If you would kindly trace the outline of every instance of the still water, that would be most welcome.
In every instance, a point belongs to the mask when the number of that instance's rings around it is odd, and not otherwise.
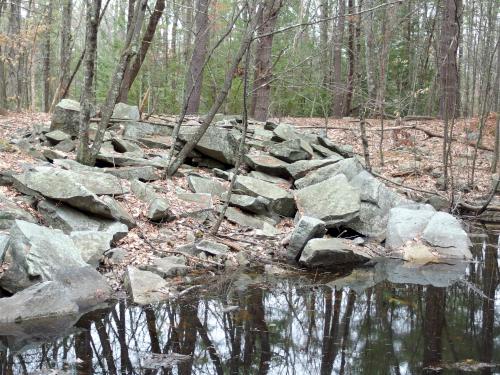
[[[16,336],[0,336],[0,374],[336,374],[500,374],[500,315],[498,233],[490,230],[473,236],[475,261],[471,263],[411,265],[395,260],[381,261],[374,266],[358,269],[342,274],[309,274],[277,275],[272,272],[237,272],[204,282],[180,299],[142,308],[128,305],[124,300],[109,308],[83,316],[77,322],[60,320],[21,328]]]

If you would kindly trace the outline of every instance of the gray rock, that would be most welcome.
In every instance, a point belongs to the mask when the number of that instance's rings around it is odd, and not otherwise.
[[[366,236],[372,237],[380,241],[385,240],[387,223],[391,208],[412,203],[403,196],[391,190],[372,175],[366,171],[363,171],[350,180],[350,184],[355,188],[360,189],[361,201],[359,216],[349,224],[350,228]]]
[[[63,141],[72,139],[70,135],[60,130],[55,130],[45,134],[45,137],[53,144],[57,144]]]
[[[294,199],[290,192],[271,183],[260,180],[250,177],[242,176],[238,176],[235,185],[235,192],[256,197],[260,196],[269,200],[270,202],[269,209],[279,215],[289,217],[293,217],[296,211]]]
[[[56,150],[50,149],[44,149],[42,152],[43,155],[47,160],[52,161],[58,159],[63,159],[67,158],[67,155],[64,153]]]
[[[225,164],[234,165],[237,155],[241,136],[241,132],[235,129],[230,130],[211,125],[194,148],[201,153]],[[186,142],[192,138],[198,127],[194,127],[192,128],[185,128],[185,130],[181,129],[179,136],[180,139]]]
[[[19,323],[23,321],[37,320],[53,318],[64,316],[71,315],[76,317],[79,311],[79,307],[71,298],[69,291],[62,285],[58,282],[52,281],[47,281],[32,286],[18,293],[11,297],[0,299],[0,325],[5,324]]]
[[[44,196],[55,199],[60,199],[55,196],[62,196],[61,201],[66,196],[71,196],[73,192],[81,190],[91,194],[102,195],[120,195],[128,192],[128,188],[116,177],[112,175],[92,170],[76,170],[78,171],[63,170],[51,167],[38,167],[34,170],[25,172],[14,176],[14,184],[16,188],[22,192],[27,191],[28,195],[31,190],[39,193]]]
[[[124,126],[123,136],[132,139],[137,139],[146,137],[157,136],[168,136],[172,134],[173,124],[153,123],[148,122],[132,121],[127,121]]]
[[[189,187],[193,192],[198,193],[203,193],[220,196],[227,191],[223,184],[213,178],[209,178],[194,174],[192,174],[187,177]]]
[[[271,236],[278,234],[278,232],[274,226],[270,222],[265,219],[261,217],[247,214],[236,208],[232,207],[228,207],[226,211],[225,215],[228,221],[235,223],[243,227],[247,227],[259,230]]]
[[[269,148],[269,153],[273,156],[288,163],[292,163],[298,161],[311,159],[312,154],[305,149],[311,148],[309,144],[299,139],[295,139],[275,144]],[[308,146],[303,146],[305,144]]]
[[[133,120],[137,121],[140,119],[140,115],[138,107],[125,104],[126,103],[117,103],[114,108],[112,116],[113,119],[128,120]]]
[[[150,181],[154,181],[160,179],[161,177],[157,169],[151,166],[137,166],[135,167],[107,168],[102,168],[102,172],[110,174],[122,179],[131,180]]]
[[[330,150],[330,149],[321,145],[315,144],[313,144],[312,147],[314,151],[322,157],[332,157],[340,159],[342,156],[335,152]]]
[[[295,196],[296,200],[297,208],[301,215],[313,217],[324,221],[329,229],[330,228],[340,224],[348,223],[358,215],[360,208],[360,193],[358,189],[352,187],[347,180],[346,176],[342,174],[309,186],[297,191]]]
[[[170,220],[174,218],[174,216],[170,208],[169,202],[165,199],[157,197],[150,202],[147,210],[146,217],[151,221],[157,222]]]
[[[26,288],[40,281],[57,280],[57,274],[70,267],[78,268],[87,266],[81,256],[80,251],[75,245],[72,239],[59,230],[54,230],[24,221],[16,220],[9,233],[10,237],[9,247],[4,259],[10,264],[9,269],[5,271],[3,276],[0,280],[0,285],[6,290],[13,293]]]
[[[124,262],[129,252],[125,249],[120,247],[116,247],[111,249],[104,254],[110,259],[111,263],[115,264],[119,264]]]
[[[154,200],[159,197],[155,189],[151,186],[145,183],[141,182],[137,180],[135,180],[131,182],[131,189],[135,196],[140,200],[144,202],[148,203]]]
[[[161,289],[166,289],[167,283],[161,276],[149,271],[143,271],[129,265],[125,274],[124,285],[133,303],[141,305],[145,305],[161,301],[167,299],[168,295]]]
[[[298,161],[288,165],[286,168],[291,177],[295,179],[299,179],[303,177],[310,172],[319,168],[324,167],[328,165],[333,164],[342,159],[343,158],[327,158],[329,159],[313,160],[304,160]]]
[[[179,276],[187,275],[189,268],[185,263],[185,258],[181,256],[171,256],[163,258],[157,258],[153,260],[152,264],[145,267],[146,270],[154,273],[158,275],[163,278]]]
[[[68,99],[63,99],[55,107],[51,122],[50,131],[60,130],[72,136],[77,136],[79,131],[80,111],[80,103],[74,100]]]
[[[111,141],[113,146],[115,150],[116,151],[120,153],[124,153],[128,152],[135,153],[142,155],[142,148],[135,143],[121,138],[114,137]]]
[[[0,232],[0,265],[3,262],[5,253],[8,247],[10,238],[8,235],[2,234]]]
[[[194,218],[202,222],[204,222],[208,217],[210,213],[214,210],[214,206],[212,197],[210,194],[200,193],[177,193],[177,197],[181,200],[188,203],[184,208],[183,215]]]
[[[142,154],[139,154],[135,152],[129,153],[131,152],[120,153],[118,152],[105,150],[101,149],[101,150],[97,156],[97,161],[101,162],[107,165],[115,167],[143,166],[156,166],[160,167],[159,163],[151,160],[144,159]]]
[[[36,222],[36,219],[29,213],[20,208],[20,207],[5,196],[0,193],[0,229],[8,229],[11,227],[15,220],[22,220],[34,223]]]
[[[127,235],[128,229],[127,225],[115,221],[89,216],[82,212],[63,204],[57,204],[49,200],[44,200],[39,202],[38,206],[38,210],[42,217],[45,224],[54,228],[62,230],[65,234],[69,234],[75,231],[102,231],[112,235],[115,242]]]
[[[351,264],[363,263],[370,260],[370,256],[363,252],[361,248],[353,245],[345,239],[335,238],[325,238],[321,239],[311,239],[306,245],[302,252],[299,262],[309,268],[341,266]]]
[[[291,187],[291,183],[286,179],[280,177],[269,175],[269,174],[257,171],[251,171],[247,176],[251,177],[278,185],[280,187],[285,188],[287,189]]]
[[[322,221],[313,217],[303,216],[296,225],[292,233],[289,244],[287,248],[287,258],[295,260],[299,260],[302,251],[307,243],[310,239],[318,237],[322,237],[326,232],[325,223]]]
[[[207,240],[203,240],[195,244],[195,248],[200,252],[203,252],[209,255],[216,256],[222,256],[226,255],[229,251],[229,247],[226,245],[222,244],[212,241]]]
[[[58,143],[54,148],[55,150],[67,153],[74,151],[76,148],[76,146],[74,142],[70,139],[66,139]]]
[[[268,214],[268,206],[270,202],[268,199],[258,196],[259,197],[254,197],[246,195],[235,194],[231,194],[230,200],[230,204],[243,210],[260,215],[264,215]]]
[[[172,144],[172,139],[171,137],[163,136],[157,136],[153,137],[148,137],[140,138],[137,140],[138,142],[146,147],[150,148],[163,149],[170,149],[170,148]]]
[[[275,139],[283,141],[288,141],[298,139],[302,140],[309,143],[317,143],[318,139],[316,135],[309,134],[305,134],[297,131],[290,125],[281,123],[273,131],[274,135],[273,140]]]
[[[422,239],[435,248],[441,257],[449,258],[468,259],[472,259],[472,255],[469,249],[471,243],[466,232],[465,232],[457,219],[448,213],[438,212],[433,215],[424,231],[423,230]]]
[[[113,237],[111,233],[92,231],[78,231],[70,233],[70,236],[76,246],[80,251],[82,259],[91,266],[97,267],[105,253],[110,250]]]
[[[411,241],[420,236],[432,217],[436,212],[432,209],[417,209],[402,207],[396,207],[391,209],[388,219],[385,245],[388,250],[399,250],[406,242]]]
[[[351,179],[364,169],[356,158],[349,158],[341,160],[336,163],[322,167],[312,171],[302,178],[295,181],[295,188],[300,189],[321,182],[332,177],[340,174],[344,174],[349,181]]]
[[[269,155],[264,154],[256,155],[250,155],[248,154],[244,156],[244,162],[250,166],[254,170],[268,174],[273,176],[288,177],[288,173],[286,168],[288,163]]]
[[[354,155],[354,150],[352,146],[350,145],[339,145],[334,143],[330,140],[324,137],[318,137],[318,143],[323,146],[340,155],[343,157],[348,158],[352,158]]]

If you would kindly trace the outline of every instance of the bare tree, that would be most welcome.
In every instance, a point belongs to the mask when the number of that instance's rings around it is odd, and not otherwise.
[[[46,25],[47,29],[45,35],[43,46],[43,66],[42,70],[43,74],[43,111],[48,112],[50,108],[50,99],[51,93],[50,86],[51,74],[50,76],[51,66],[51,27],[53,11],[53,5],[52,0],[48,0],[47,4],[46,17]]]
[[[236,55],[233,57],[231,65],[226,73],[224,83],[220,91],[209,112],[203,120],[202,124],[198,130],[188,142],[183,147],[175,159],[171,162],[167,172],[169,176],[172,176],[182,164],[187,156],[193,149],[206,132],[217,112],[224,102],[232,85],[233,79],[236,71],[247,49],[250,45],[253,39],[255,31],[257,27],[258,21],[262,14],[263,10],[262,4],[258,4],[256,13],[247,24],[246,30]]]
[[[332,115],[338,118],[342,117],[343,113],[344,93],[344,85],[342,81],[342,46],[344,37],[345,23],[345,0],[338,0],[338,16],[333,35],[334,35],[332,56],[333,60],[332,85]]]
[[[134,58],[132,62],[127,68],[124,75],[123,81],[120,88],[119,96],[117,101],[126,103],[128,99],[128,94],[133,83],[138,74],[153,40],[157,27],[159,21],[165,8],[165,0],[157,0],[153,12],[150,17],[149,22],[142,40],[140,50]]]
[[[252,94],[252,100],[250,108],[250,116],[259,121],[266,121],[268,116],[271,89],[270,82],[272,78],[272,47],[274,34],[272,33],[276,24],[279,12],[283,4],[282,0],[267,0],[264,4],[264,9],[261,20],[259,20],[257,44],[255,50],[255,63],[254,80]]]
[[[187,100],[187,114],[193,114],[198,113],[200,104],[203,76],[202,76],[204,64],[206,58],[209,39],[209,12],[210,0],[196,0],[195,27],[195,36],[194,47],[190,62],[189,68],[186,75],[185,94],[187,96],[191,90],[192,91]]]

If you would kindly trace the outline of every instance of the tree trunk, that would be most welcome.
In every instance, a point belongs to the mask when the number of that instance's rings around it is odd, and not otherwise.
[[[165,0],[157,0],[152,14],[149,20],[147,28],[143,37],[140,49],[133,61],[127,68],[125,72],[122,84],[121,84],[119,96],[117,101],[120,102],[126,103],[128,99],[128,94],[133,83],[142,65],[154,37],[158,23],[163,13],[165,6]]]
[[[320,23],[320,47],[321,51],[320,62],[320,68],[322,69],[323,81],[323,85],[327,88],[330,81],[328,65],[329,66],[328,40],[329,21],[324,21]],[[320,5],[320,13],[322,19],[328,19],[330,15],[329,0],[321,0]]]
[[[97,36],[101,4],[101,0],[96,0],[87,3],[86,16],[85,52],[84,65],[84,81],[81,99],[81,108],[79,130],[79,146],[77,152],[77,161],[84,164],[89,164],[89,124],[92,106],[95,95],[93,83],[95,71],[94,71],[97,52]]]
[[[345,100],[343,110],[343,115],[348,116],[350,112],[354,86],[355,66],[356,62],[355,39],[355,16],[350,16],[348,23],[348,58],[349,62],[348,69],[348,74],[346,87]],[[348,0],[348,13],[352,15],[355,11],[354,0]]]
[[[333,79],[332,86],[332,116],[338,118],[342,117],[343,112],[344,86],[342,80],[342,48],[345,25],[345,0],[338,0],[338,17],[336,26],[336,30],[334,30],[333,50],[332,54],[333,62],[333,71],[332,75]]]
[[[52,0],[48,0],[46,14],[46,24],[47,28],[43,45],[43,66],[42,70],[43,82],[43,111],[48,112],[50,108],[51,101],[50,86],[51,55],[51,24],[52,20],[53,8]]]
[[[6,75],[5,66],[3,52],[1,45],[0,48],[0,110],[3,109],[7,108],[7,103],[6,78],[5,73]],[[4,2],[3,0],[0,4],[0,19],[1,19],[3,12]]]
[[[200,104],[201,92],[203,78],[202,74],[207,52],[209,40],[209,8],[210,0],[196,0],[195,28],[195,38],[194,47],[188,71],[186,76],[185,93],[187,101],[187,114],[194,114],[198,113]]]
[[[193,30],[193,0],[183,0],[184,8],[184,21],[183,25],[184,37],[184,52],[183,50],[184,61],[187,63],[189,59],[191,49]]]
[[[21,52],[21,46],[17,45],[8,48],[7,59],[8,64],[6,88],[6,95],[7,99],[12,98],[15,102],[16,106],[16,110],[20,110],[20,99],[21,93],[20,76],[21,58],[20,60]],[[20,17],[21,0],[14,0],[10,2],[10,7],[8,31],[9,37],[15,40],[19,37],[20,31],[20,23],[21,15]]]
[[[268,117],[271,87],[270,82],[272,78],[272,53],[273,33],[277,20],[279,11],[282,5],[282,0],[266,0],[264,4],[264,9],[261,20],[259,20],[259,29],[257,43],[255,50],[255,63],[254,80],[252,94],[252,100],[250,108],[250,116],[259,121],[266,121]]]
[[[460,26],[459,22],[460,16],[460,0],[443,0],[442,7],[441,31],[439,49],[439,78],[441,95],[440,98],[440,114],[443,119],[448,118],[454,118],[458,112],[459,94],[459,80],[457,64],[457,54]]]
[[[72,0],[64,0],[62,7],[61,32],[60,55],[60,70],[59,83],[51,104],[50,112],[52,112],[56,104],[61,100],[64,93],[69,82],[69,72],[71,60],[72,39],[71,28],[71,24],[73,7]]]
[[[233,59],[229,69],[226,73],[224,83],[217,97],[210,110],[199,129],[193,136],[184,146],[169,167],[167,172],[169,176],[174,175],[177,170],[182,164],[187,156],[193,149],[202,137],[210,125],[214,117],[224,102],[231,88],[234,75],[246,51],[250,47],[257,25],[258,21],[262,15],[263,10],[263,6],[259,4],[257,13],[251,20],[247,27],[239,48],[239,49]]]

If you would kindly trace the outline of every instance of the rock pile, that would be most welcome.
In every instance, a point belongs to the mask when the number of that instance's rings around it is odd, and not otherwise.
[[[242,136],[241,125],[237,119],[223,119],[212,125],[191,154],[183,171],[190,191],[177,187],[175,193],[175,205],[181,205],[177,212],[157,182],[167,165],[166,152],[174,143],[170,137],[175,121],[141,122],[136,106],[116,105],[112,126],[107,130],[96,168],[83,166],[73,160],[78,130],[79,104],[66,98],[56,108],[50,128],[35,129],[16,143],[39,160],[38,164],[25,167],[21,173],[0,172],[1,182],[12,186],[31,200],[38,213],[37,219],[6,197],[0,196],[0,228],[9,231],[0,235],[0,259],[9,266],[0,276],[0,287],[15,295],[0,300],[0,310],[21,305],[30,298],[39,303],[40,314],[73,314],[76,306],[85,306],[108,299],[112,293],[105,280],[95,269],[105,256],[123,259],[123,251],[112,247],[138,223],[122,201],[123,195],[130,194],[147,205],[145,216],[149,221],[159,224],[190,216],[202,223],[213,220],[216,212],[228,198],[227,183],[233,176],[237,149]],[[237,178],[226,215],[227,220],[253,231],[254,235],[266,238],[280,236],[279,222],[284,218],[293,218],[296,225],[288,241],[287,258],[307,267],[328,267],[367,262],[373,255],[362,243],[343,238],[335,238],[332,234],[346,231],[380,242],[386,241],[388,250],[402,252],[407,259],[432,256],[470,259],[468,238],[457,220],[452,216],[412,202],[390,189],[365,170],[362,163],[349,147],[334,144],[326,138],[298,132],[291,125],[251,122],[244,157],[246,166]],[[143,269],[128,267],[125,286],[136,303],[149,303],[166,297],[164,278],[187,273],[186,259],[182,257],[153,258]],[[211,257],[222,264],[229,251],[227,246],[196,238],[194,242],[176,249],[187,256]],[[180,142],[187,142],[201,124],[191,119],[181,127]],[[56,298],[70,301],[68,309],[59,309],[56,303],[52,312],[45,304]],[[83,288],[74,288],[76,275],[83,282]],[[18,317],[31,318],[30,312],[22,311]],[[7,314],[0,323],[17,318]]]

